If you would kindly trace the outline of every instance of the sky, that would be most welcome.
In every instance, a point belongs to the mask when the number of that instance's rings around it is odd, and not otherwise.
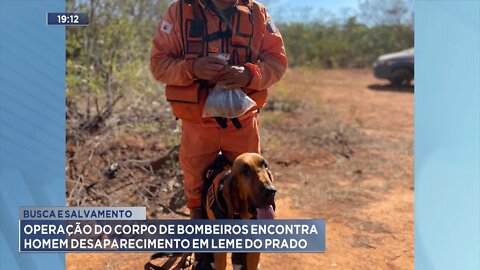
[[[359,0],[257,0],[265,5],[271,16],[278,21],[307,21],[317,19],[324,20],[328,20],[333,17],[341,17],[345,18],[357,12],[359,8]],[[407,3],[410,9],[413,9],[413,0],[406,0]],[[317,18],[320,16],[325,18]]]
[[[346,7],[355,9],[358,8],[358,0],[298,0],[294,1],[290,0],[260,0],[260,2],[265,3],[270,9],[280,7],[278,6],[283,6],[287,8],[296,8],[307,7],[322,8],[326,10],[335,11],[340,11],[341,9]]]
[[[307,21],[318,18],[319,14],[325,14],[321,17],[337,16],[336,15],[345,13],[346,9],[350,9],[352,13],[354,10],[358,10],[358,0],[295,0],[297,1],[289,0],[258,0],[266,6],[269,13],[276,21]]]

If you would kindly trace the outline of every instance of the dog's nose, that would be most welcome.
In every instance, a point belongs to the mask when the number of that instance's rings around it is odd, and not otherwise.
[[[277,191],[274,186],[267,186],[269,187],[265,187],[263,191],[265,195],[267,198],[274,197]]]

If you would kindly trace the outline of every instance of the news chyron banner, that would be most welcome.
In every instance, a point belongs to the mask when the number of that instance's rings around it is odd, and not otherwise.
[[[24,207],[20,209],[19,232],[19,252],[143,252],[147,251],[162,252],[325,252],[325,223],[321,220],[244,220],[240,219],[226,220],[146,220],[146,207]]]

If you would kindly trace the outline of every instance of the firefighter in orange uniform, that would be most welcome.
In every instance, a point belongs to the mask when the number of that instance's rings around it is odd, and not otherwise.
[[[260,152],[258,119],[259,110],[265,105],[267,97],[267,89],[281,78],[287,68],[287,60],[282,38],[263,6],[252,0],[177,0],[170,5],[166,14],[157,27],[152,46],[150,68],[155,79],[166,84],[166,98],[170,102],[173,114],[182,121],[182,136],[180,150],[180,164],[184,174],[184,189],[190,211],[191,218],[201,218],[200,209],[205,169],[214,161],[220,150],[231,162],[240,154],[247,152]],[[245,114],[233,119],[215,118],[202,118],[202,109],[209,91],[217,83],[231,89],[240,88],[258,104]],[[219,53],[229,53],[229,62],[212,56]]]

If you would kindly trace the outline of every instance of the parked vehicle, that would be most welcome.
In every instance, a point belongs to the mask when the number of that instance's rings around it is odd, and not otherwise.
[[[388,79],[393,85],[400,86],[405,86],[409,85],[414,78],[414,47],[409,49],[398,52],[387,54],[380,56],[377,60],[373,65],[374,74],[377,78],[384,79]]]

